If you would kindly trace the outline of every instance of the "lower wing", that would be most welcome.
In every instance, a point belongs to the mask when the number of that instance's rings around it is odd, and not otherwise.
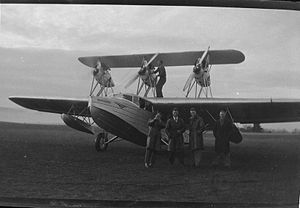
[[[69,114],[79,116],[84,116],[89,117],[91,116],[88,107],[88,99],[83,99],[61,98],[52,98],[34,97],[12,96],[8,98],[15,103],[23,107],[44,112],[63,114]]]
[[[235,122],[244,123],[262,123],[285,122],[291,122],[300,121],[300,99],[231,99],[213,98],[205,99],[183,98],[174,98],[152,99],[148,98],[147,100],[152,103],[155,109],[159,111],[169,113],[171,116],[171,111],[173,107],[177,107],[180,111],[180,113],[183,117],[187,119],[190,115],[189,110],[192,107],[196,108],[199,113],[206,118],[211,121],[218,118],[219,111],[222,109],[229,110]]]

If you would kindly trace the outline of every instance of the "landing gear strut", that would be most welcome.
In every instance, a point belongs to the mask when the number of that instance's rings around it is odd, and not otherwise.
[[[102,132],[98,134],[95,140],[95,148],[97,152],[104,151],[107,149],[109,143],[113,142],[118,139],[121,139],[117,136],[115,136],[109,139],[108,138],[108,133],[106,132]]]
[[[95,148],[97,152],[104,151],[107,149],[108,145],[107,140],[108,142],[108,133],[104,132],[100,133],[99,133],[96,138],[95,141]]]

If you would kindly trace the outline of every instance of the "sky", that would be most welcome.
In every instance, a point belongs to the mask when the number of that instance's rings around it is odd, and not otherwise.
[[[212,88],[214,97],[273,98],[300,98],[300,13],[295,11],[252,9],[231,8],[143,6],[106,5],[39,5],[29,4],[25,5],[1,4],[0,9],[1,14],[0,41],[0,107],[20,108],[8,100],[8,96],[16,95],[62,97],[74,97],[78,98],[87,97],[92,79],[90,69],[79,62],[76,58],[83,56],[108,55],[142,53],[171,52],[203,50],[210,46],[211,50],[234,49],[242,51],[246,58],[242,64],[213,66],[211,74]],[[182,88],[193,67],[167,67],[167,82],[164,88],[164,96],[183,97]],[[112,69],[112,75],[116,84],[115,92],[126,92],[123,82],[139,69]],[[134,86],[126,90],[134,92]]]

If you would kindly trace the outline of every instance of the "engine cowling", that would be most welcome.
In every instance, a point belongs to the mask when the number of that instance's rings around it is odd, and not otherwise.
[[[93,72],[93,75],[96,80],[101,86],[106,87],[114,87],[115,85],[112,79],[112,77],[109,71],[110,71],[110,68],[104,63],[100,63],[102,62],[98,61],[96,66]]]

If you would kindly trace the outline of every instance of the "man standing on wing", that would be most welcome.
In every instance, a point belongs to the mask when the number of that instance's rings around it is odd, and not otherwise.
[[[163,97],[162,89],[164,84],[166,83],[166,71],[162,60],[160,60],[158,62],[158,66],[157,68],[154,72],[155,74],[158,73],[159,79],[159,80],[156,85],[156,96],[159,97]]]

